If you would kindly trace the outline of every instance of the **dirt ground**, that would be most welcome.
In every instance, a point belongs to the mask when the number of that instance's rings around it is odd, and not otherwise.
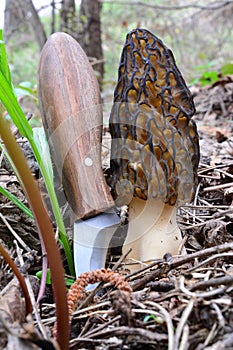
[[[199,182],[194,202],[178,209],[177,219],[183,235],[183,241],[188,255],[176,257],[168,255],[163,259],[156,260],[150,265],[132,274],[119,256],[109,256],[110,266],[125,276],[131,291],[117,290],[108,284],[92,298],[85,296],[80,305],[73,314],[70,341],[70,349],[115,349],[198,350],[233,349],[233,212],[232,208],[233,190],[233,76],[226,76],[214,84],[204,88],[192,87],[197,112],[194,118],[197,124],[200,138],[201,156],[198,173]],[[31,344],[35,339],[35,328],[46,331],[49,335],[55,322],[52,294],[49,285],[42,303],[40,313],[34,320],[27,320],[27,328],[23,322],[20,307],[22,300],[21,294],[15,294],[13,275],[1,256],[0,282],[1,286],[0,309],[5,308],[6,299],[9,305],[8,318],[0,316],[0,348],[5,349],[8,338],[8,347],[13,321],[13,328],[17,338],[27,337],[28,344],[22,342],[22,349],[33,349]],[[11,257],[20,264],[20,256],[24,262],[23,267],[31,276],[39,269],[41,261],[40,254],[40,245],[35,224],[3,196],[0,196],[0,236],[3,243],[10,248]],[[0,183],[26,203],[23,193],[11,169],[1,159]],[[55,349],[49,340],[39,344],[44,349]],[[33,159],[29,159],[33,172],[38,176],[38,168]],[[38,288],[38,281],[31,277],[31,284],[36,294]],[[19,246],[17,235],[26,243],[22,253]],[[17,319],[12,320],[12,308],[19,308]],[[25,152],[30,152],[22,141]],[[108,142],[109,136],[107,132],[104,140]],[[10,294],[13,287],[14,295]]]

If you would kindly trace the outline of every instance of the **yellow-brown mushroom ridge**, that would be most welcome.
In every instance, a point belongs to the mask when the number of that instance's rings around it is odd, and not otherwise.
[[[176,65],[172,52],[164,45],[162,41],[145,29],[135,29],[127,35],[120,62],[118,80],[114,95],[114,103],[110,118],[110,130],[112,138],[111,157],[111,170],[112,176],[111,185],[114,198],[134,196],[144,199],[151,197],[162,200],[171,205],[180,204],[190,201],[196,188],[197,180],[197,170],[199,159],[199,147],[198,136],[195,123],[191,118],[195,112],[193,100],[182,76]]]

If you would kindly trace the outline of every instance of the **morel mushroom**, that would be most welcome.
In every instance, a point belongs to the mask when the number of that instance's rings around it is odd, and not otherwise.
[[[112,192],[117,206],[129,204],[129,222],[128,233],[122,251],[132,247],[131,259],[142,261],[148,261],[155,258],[162,257],[165,253],[178,254],[179,246],[181,242],[181,233],[176,222],[176,211],[178,206],[192,200],[197,184],[197,170],[199,159],[199,144],[195,122],[190,118],[196,113],[192,97],[179,70],[176,65],[172,52],[165,46],[161,40],[145,29],[136,29],[128,34],[121,56],[118,81],[114,95],[114,103],[110,118],[110,130],[112,138],[111,157],[111,171],[112,175],[111,184]]]

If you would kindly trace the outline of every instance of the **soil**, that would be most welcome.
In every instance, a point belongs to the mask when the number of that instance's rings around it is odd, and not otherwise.
[[[98,292],[91,292],[84,294],[73,314],[70,339],[70,349],[115,349],[198,350],[233,349],[233,212],[232,208],[233,186],[233,76],[226,76],[214,84],[203,88],[196,86],[192,88],[197,112],[194,118],[197,124],[200,138],[201,156],[198,174],[199,182],[195,198],[193,203],[179,208],[177,219],[183,235],[183,243],[187,251],[186,255],[174,257],[168,254],[135,272],[131,273],[123,258],[112,251],[109,257],[108,265],[125,277],[131,290],[119,290],[107,284]],[[52,345],[50,338],[55,320],[55,314],[51,286],[47,286],[46,293],[41,303],[40,314],[32,319],[23,320],[22,309],[23,299],[12,273],[2,257],[0,257],[1,310],[5,310],[0,317],[0,349],[10,345],[10,335],[13,329],[15,336],[20,342],[17,348],[28,349],[36,348],[35,343],[43,349],[54,349],[57,345]],[[12,258],[21,266],[21,271],[31,276],[28,280],[37,294],[39,282],[34,276],[36,271],[41,268],[41,258],[40,245],[35,224],[10,202],[1,195],[0,200],[0,229],[1,241],[8,249]],[[14,173],[3,161],[0,173],[0,183],[26,204],[26,200]],[[35,163],[31,161],[31,169],[38,178],[38,182],[43,192],[43,187]],[[107,131],[104,136],[105,145],[109,143],[109,135]],[[17,236],[23,240],[25,245],[23,250]]]

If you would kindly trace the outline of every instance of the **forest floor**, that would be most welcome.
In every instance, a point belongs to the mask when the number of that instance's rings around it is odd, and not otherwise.
[[[210,86],[204,88],[192,87],[197,112],[194,118],[197,124],[200,138],[201,156],[198,174],[199,183],[193,204],[179,208],[177,218],[183,237],[183,242],[187,251],[186,255],[155,260],[152,264],[132,273],[119,256],[110,257],[110,267],[114,266],[114,261],[120,260],[115,266],[116,271],[124,274],[132,292],[127,292],[116,290],[108,285],[92,298],[82,300],[81,305],[73,314],[70,342],[70,349],[115,349],[198,350],[233,349],[233,211],[232,207],[233,193],[233,76],[227,76]],[[0,197],[0,238],[7,245],[14,240],[10,253],[16,261],[21,255],[26,265],[30,265],[28,272],[32,276],[40,264],[40,246],[34,222],[23,214],[3,197]],[[34,324],[40,329],[44,327],[48,330],[52,330],[55,320],[55,312],[50,285],[41,306],[41,312]],[[1,289],[0,308],[3,308],[4,300],[12,301],[11,308],[17,301],[10,295],[13,275],[2,258],[0,258],[0,283]],[[4,163],[0,170],[0,183],[5,185],[24,202],[25,198],[12,171]],[[0,350],[5,348],[10,332],[7,322],[0,317]],[[20,253],[19,243],[14,243],[18,236],[24,241],[29,250]],[[38,168],[28,152],[28,160],[34,173],[38,173]],[[32,341],[32,331],[24,326],[24,333],[28,332],[28,342]],[[34,278],[30,278],[35,292],[38,287],[38,281]],[[108,142],[109,136],[107,132],[104,140]],[[37,252],[31,261],[33,251]],[[21,347],[28,350],[34,347]],[[19,297],[17,303],[22,304]],[[47,345],[46,349],[53,349]],[[16,323],[20,324],[19,318]]]

